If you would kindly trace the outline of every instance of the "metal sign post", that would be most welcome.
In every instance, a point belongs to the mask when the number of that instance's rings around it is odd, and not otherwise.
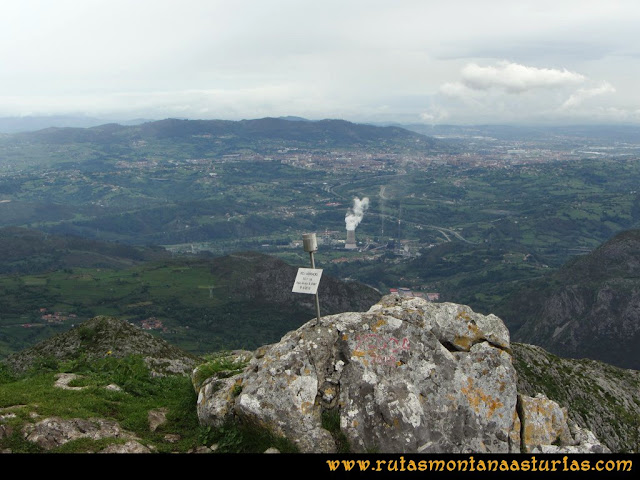
[[[308,234],[303,234],[303,246],[305,251],[309,252],[310,256],[311,268],[315,270],[314,253],[317,249],[317,241],[315,232]],[[319,322],[320,318],[319,296],[316,289],[315,296],[315,302],[317,319]]]

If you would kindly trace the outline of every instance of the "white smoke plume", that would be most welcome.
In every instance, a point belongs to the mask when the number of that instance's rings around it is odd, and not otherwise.
[[[353,207],[348,210],[345,216],[346,230],[354,230],[358,225],[362,219],[365,211],[367,210],[369,205],[369,200],[367,196],[362,199],[355,197],[353,203]]]

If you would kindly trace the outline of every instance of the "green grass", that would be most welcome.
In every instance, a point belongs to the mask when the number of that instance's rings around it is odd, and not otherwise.
[[[103,418],[115,421],[125,430],[135,435],[142,444],[159,453],[185,453],[203,445],[219,444],[219,451],[226,453],[240,452],[259,453],[273,446],[284,452],[296,451],[295,446],[263,429],[247,425],[226,425],[220,429],[199,426],[196,409],[196,394],[190,378],[185,376],[151,377],[140,357],[133,356],[121,359],[109,358],[89,363],[82,359],[66,363],[43,362],[27,374],[16,377],[0,363],[0,414],[12,413],[16,416],[3,421],[12,427],[13,434],[0,439],[0,449],[10,449],[14,453],[35,453],[43,451],[38,446],[23,439],[20,430],[27,423],[54,416],[65,419],[80,418],[84,419]],[[50,453],[71,453],[99,451],[112,443],[123,443],[121,439],[107,439],[96,441],[81,439],[55,448]],[[81,390],[67,390],[54,387],[56,374],[61,372],[78,374],[80,378],[69,385],[86,387]],[[152,433],[149,428],[148,411],[161,408],[167,409],[167,422]],[[241,363],[223,360],[218,362],[218,367],[238,368]],[[165,439],[166,434],[179,435],[179,440],[173,444]],[[112,383],[123,389],[115,391],[104,388]],[[220,361],[225,355],[215,355]]]
[[[210,428],[203,430],[200,438],[202,443],[208,445],[215,444],[217,447],[216,452],[223,453],[257,453],[266,451],[270,447],[276,448],[281,453],[298,453],[299,451],[295,444],[284,438],[276,435],[264,428],[254,425],[229,422],[217,429]]]
[[[40,274],[41,285],[24,286],[20,276],[0,276],[0,353],[9,355],[99,315],[113,316],[138,325],[152,317],[162,322],[162,326],[150,332],[191,353],[198,354],[228,349],[254,349],[277,340],[288,331],[295,328],[308,319],[307,314],[293,308],[286,309],[257,300],[247,299],[247,289],[241,285],[255,273],[250,262],[237,262],[225,259],[187,258],[179,257],[171,260],[155,261],[119,270],[104,268],[75,268]],[[45,316],[56,313],[54,320]]]
[[[336,444],[337,449],[337,453],[351,453],[351,448],[348,440],[345,434],[340,430],[340,415],[338,409],[335,408],[330,410],[326,410],[322,412],[321,422],[324,429],[330,432]]]
[[[195,386],[199,388],[205,380],[215,375],[219,378],[227,378],[233,376],[242,372],[249,362],[234,357],[228,352],[220,352],[204,357],[206,362],[197,367],[193,375],[193,382]]]

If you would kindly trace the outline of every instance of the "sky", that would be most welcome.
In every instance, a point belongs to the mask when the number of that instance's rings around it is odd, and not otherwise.
[[[0,4],[0,116],[79,115],[125,120],[137,118],[246,119],[292,115],[311,119],[338,118],[362,123],[483,124],[566,124],[609,123],[640,124],[640,3],[636,0],[446,0],[3,0]]]

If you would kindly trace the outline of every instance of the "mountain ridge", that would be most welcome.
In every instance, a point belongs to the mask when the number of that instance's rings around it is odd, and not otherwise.
[[[414,131],[395,126],[377,126],[355,123],[340,119],[308,120],[294,120],[283,118],[265,117],[265,118],[235,121],[231,120],[194,120],[171,118],[132,125],[123,125],[116,123],[110,123],[83,128],[67,127],[51,127],[40,130],[12,134],[8,138],[21,141],[31,141],[55,144],[78,143],[93,143],[108,145],[126,144],[133,141],[160,141],[165,139],[186,138],[197,138],[200,144],[215,142],[232,147],[252,148],[260,150],[274,148],[274,144],[282,147],[284,142],[291,147],[320,148],[349,148],[377,146],[386,149],[395,149],[413,151],[449,150],[451,148],[444,142]]]
[[[68,331],[54,336],[8,357],[5,361],[16,373],[24,373],[39,362],[46,361],[55,363],[81,360],[91,361],[110,357],[117,358],[124,358],[131,355],[141,355],[144,359],[154,375],[175,374],[189,374],[201,359],[127,322],[109,316],[98,316]]]
[[[640,369],[640,355],[636,347],[640,337],[640,326],[637,321],[640,311],[640,230],[628,230],[618,234],[589,253],[575,258],[559,269],[511,294],[509,298],[497,311],[511,330],[515,341],[538,345],[554,354],[576,358],[588,357],[624,368]]]

